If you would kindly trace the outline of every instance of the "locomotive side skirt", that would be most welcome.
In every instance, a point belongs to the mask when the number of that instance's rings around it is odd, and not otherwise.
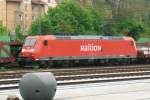
[[[121,55],[119,56],[99,56],[101,57],[93,56],[71,56],[57,57],[45,57],[38,59],[41,60],[78,60],[91,59],[91,60],[94,59],[92,60],[97,59],[114,59],[127,58],[137,58],[133,56],[129,56]]]

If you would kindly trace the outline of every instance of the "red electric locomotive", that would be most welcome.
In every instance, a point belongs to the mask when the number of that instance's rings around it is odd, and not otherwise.
[[[25,41],[25,43],[22,48],[22,50],[20,54],[20,56],[23,60],[24,61],[46,62],[57,61],[67,61],[71,60],[75,61],[84,60],[92,60],[103,59],[130,58],[136,58],[137,54],[137,50],[134,39],[133,39],[130,37],[123,37],[103,36],[91,36],[87,35],[71,36],[49,35],[44,35],[46,36],[28,36]]]

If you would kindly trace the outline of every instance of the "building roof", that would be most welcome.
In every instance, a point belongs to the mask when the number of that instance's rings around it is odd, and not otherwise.
[[[45,4],[47,3],[42,0],[31,0],[31,3],[36,4]]]
[[[22,0],[7,0],[5,1],[12,2],[22,2]]]

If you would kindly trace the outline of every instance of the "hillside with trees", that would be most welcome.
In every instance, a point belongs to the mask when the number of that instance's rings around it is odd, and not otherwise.
[[[104,33],[107,33],[111,35],[122,35],[120,34],[131,36],[135,38],[136,39],[140,37],[138,36],[149,36],[150,30],[150,0],[92,0],[93,2],[93,6],[99,7],[102,8],[99,5],[103,3],[105,6],[105,11],[107,11],[109,12],[109,16],[106,16],[105,21],[103,25],[104,27],[102,28]]]
[[[47,11],[49,12],[43,16],[42,16],[32,23],[30,30],[30,34],[49,34],[59,32],[66,33],[71,34],[69,33],[84,34],[91,34],[108,35],[131,36],[137,39],[141,36],[149,36],[150,32],[150,0],[76,0],[79,1],[73,0],[61,0],[62,2],[58,4],[59,5],[55,8],[51,8]]]

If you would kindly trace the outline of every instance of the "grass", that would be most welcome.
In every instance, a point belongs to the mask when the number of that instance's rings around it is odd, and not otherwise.
[[[39,71],[40,69],[40,67],[38,66],[33,66],[33,70],[35,71]]]
[[[8,70],[4,67],[0,67],[0,72],[4,72]]]

